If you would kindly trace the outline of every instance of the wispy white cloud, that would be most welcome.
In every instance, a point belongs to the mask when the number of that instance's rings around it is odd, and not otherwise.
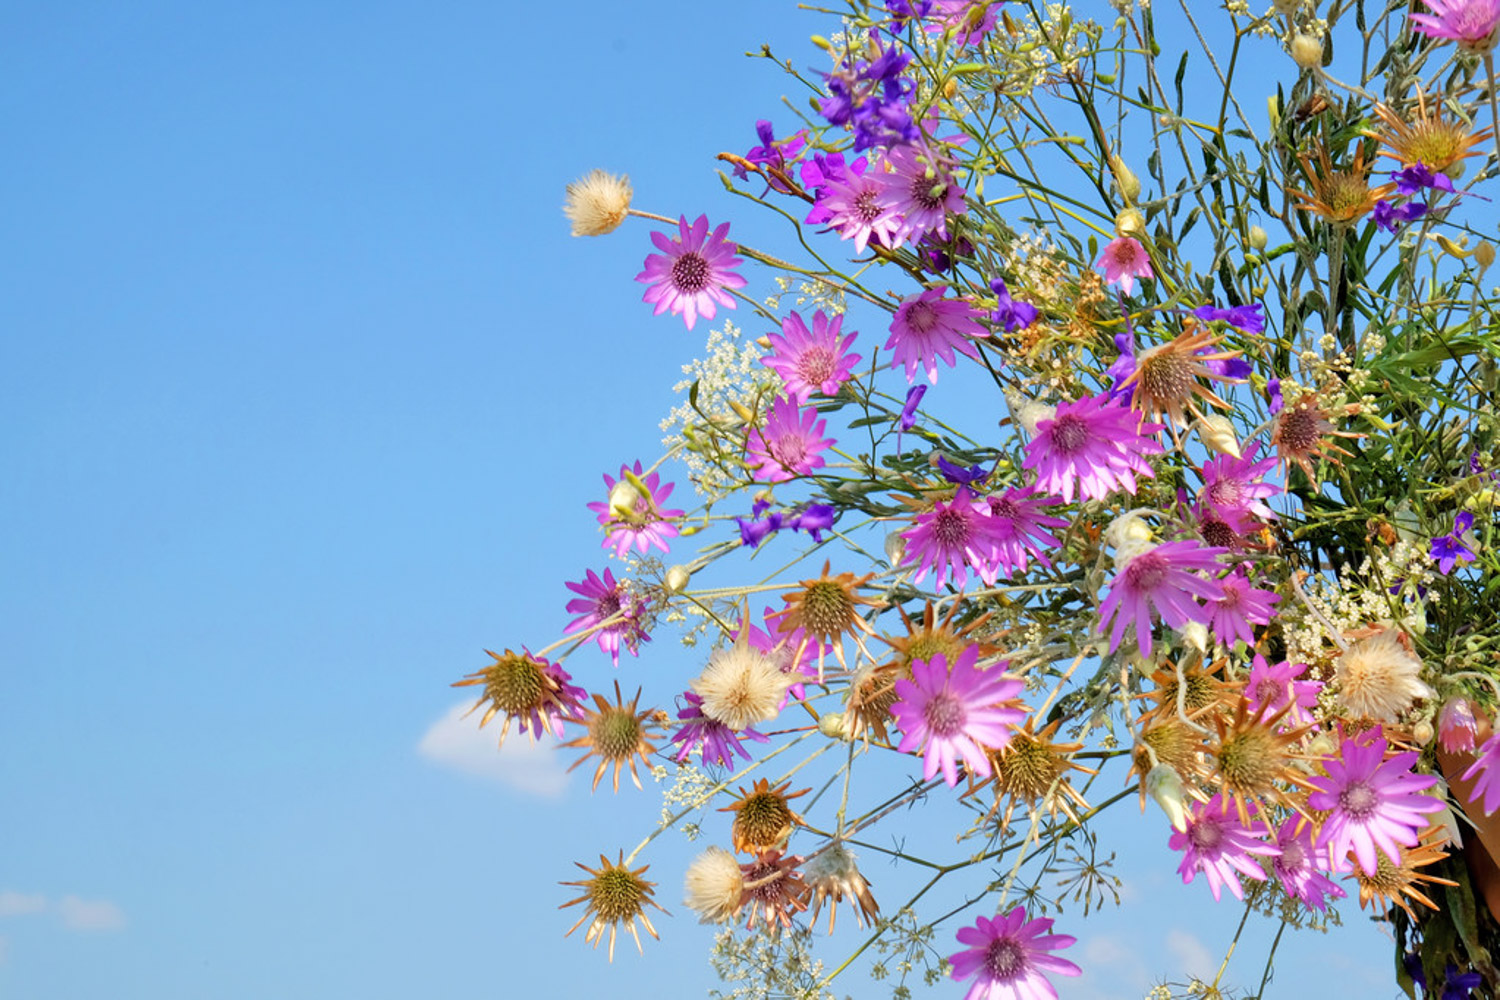
[[[1140,948],[1122,937],[1106,933],[1090,935],[1080,943],[1079,954],[1073,955],[1064,952],[1060,956],[1076,962],[1086,971],[1079,980],[1055,980],[1061,995],[1072,1000],[1132,1000],[1141,996],[1150,985],[1150,977],[1141,956]]]
[[[559,798],[565,790],[569,777],[550,736],[534,742],[527,735],[516,732],[514,725],[502,748],[497,748],[498,729],[495,722],[483,730],[478,729],[478,714],[463,719],[472,702],[464,702],[453,707],[429,728],[417,745],[418,754],[436,764],[499,782],[518,792],[545,798]]]
[[[24,915],[41,912],[47,908],[47,898],[41,894],[27,894],[8,890],[0,891],[0,918]]]
[[[106,900],[86,900],[74,895],[65,895],[53,901],[43,894],[34,894],[5,890],[0,892],[0,918],[25,916],[48,913],[56,915],[67,929],[77,931],[111,931],[123,928],[126,923],[124,912],[116,903]],[[4,955],[3,939],[0,939],[0,962]]]
[[[1184,975],[1206,980],[1212,979],[1221,963],[1198,938],[1188,931],[1180,929],[1171,929],[1166,936],[1166,945]]]

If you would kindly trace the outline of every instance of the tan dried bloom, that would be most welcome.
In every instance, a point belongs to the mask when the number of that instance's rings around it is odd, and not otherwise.
[[[567,185],[564,213],[572,224],[572,236],[597,236],[609,233],[622,224],[628,214],[633,194],[627,175],[616,176],[597,169]]]
[[[684,882],[685,904],[700,916],[700,923],[718,923],[733,919],[738,913],[744,888],[744,879],[740,864],[731,853],[716,845],[710,847],[696,858],[687,869]]]
[[[1352,645],[1339,656],[1336,665],[1337,696],[1339,703],[1354,717],[1394,723],[1416,700],[1436,698],[1435,692],[1419,678],[1423,663],[1415,655],[1408,637],[1395,629],[1380,628]]]

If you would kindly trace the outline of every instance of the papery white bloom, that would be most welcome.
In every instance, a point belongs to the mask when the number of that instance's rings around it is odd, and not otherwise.
[[[679,594],[686,588],[691,579],[691,572],[687,567],[680,565],[674,565],[667,570],[663,580],[664,588],[669,595]]]
[[[1180,776],[1174,768],[1166,764],[1156,764],[1145,776],[1146,791],[1158,805],[1162,808],[1173,828],[1181,832],[1186,831],[1188,822],[1185,790]]]
[[[702,699],[701,711],[707,716],[738,732],[775,717],[788,687],[797,678],[781,671],[777,660],[749,646],[746,637],[748,630],[732,646],[713,652],[703,673],[688,684]]]
[[[1241,457],[1241,449],[1231,421],[1222,415],[1214,414],[1204,414],[1197,419],[1195,426],[1199,437],[1205,446],[1215,451],[1237,459]]]

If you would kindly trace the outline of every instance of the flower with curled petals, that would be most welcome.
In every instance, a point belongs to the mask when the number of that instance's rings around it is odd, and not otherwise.
[[[1083,972],[1077,965],[1049,953],[1074,945],[1076,937],[1050,933],[1054,921],[1049,918],[1028,920],[1023,908],[1018,905],[1004,915],[993,918],[979,917],[974,925],[961,928],[957,933],[957,940],[969,948],[949,956],[953,979],[976,977],[965,996],[965,1000],[1056,1000],[1057,994],[1046,974],[1076,976]]]
[[[1086,498],[1102,500],[1121,488],[1134,496],[1137,476],[1148,477],[1155,475],[1145,456],[1164,451],[1154,436],[1164,429],[1161,425],[1141,422],[1138,415],[1123,405],[1116,405],[1107,394],[1059,403],[1052,418],[1037,421],[1037,432],[1027,445],[1023,466],[1036,472],[1038,489],[1061,495],[1065,502],[1072,502],[1075,492]]]

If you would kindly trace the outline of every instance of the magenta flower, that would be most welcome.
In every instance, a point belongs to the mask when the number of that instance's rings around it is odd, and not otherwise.
[[[1312,829],[1296,814],[1287,817],[1276,831],[1276,846],[1280,853],[1272,859],[1272,869],[1288,895],[1312,909],[1326,910],[1326,897],[1344,898],[1347,893],[1314,865],[1316,854],[1312,838]]]
[[[703,699],[694,692],[684,691],[683,698],[689,703],[687,707],[679,710],[677,717],[683,724],[672,738],[672,742],[682,744],[674,760],[680,763],[687,759],[696,748],[700,753],[700,759],[704,765],[713,762],[733,771],[735,766],[734,754],[738,753],[745,760],[751,759],[751,755],[743,746],[739,737],[744,736],[763,743],[769,742],[769,738],[750,727],[736,732],[723,722],[706,716],[701,709]]]
[[[599,627],[592,635],[599,648],[610,655],[614,666],[618,667],[621,645],[633,655],[638,655],[639,643],[650,641],[642,622],[645,609],[640,599],[614,578],[611,570],[606,568],[602,578],[589,569],[583,582],[566,582],[566,588],[581,596],[568,602],[565,609],[570,613],[580,615],[565,628],[564,635]]]
[[[681,509],[663,509],[658,506],[671,495],[674,484],[661,485],[659,473],[644,474],[641,462],[635,461],[632,474],[645,490],[638,489],[629,480],[630,467],[622,465],[620,480],[604,475],[608,500],[587,503],[588,510],[596,512],[598,522],[608,530],[602,548],[614,547],[617,556],[623,558],[633,545],[644,555],[653,545],[663,552],[669,551],[667,540],[678,535],[678,529],[669,520],[684,515]]]
[[[775,612],[769,607],[763,610],[764,632],[745,618],[736,635],[747,633],[747,642],[753,648],[773,658],[777,662],[781,673],[816,680],[819,676],[819,666],[826,651],[821,641],[806,634],[805,628],[799,627],[784,631],[780,626],[785,610]],[[787,695],[800,700],[805,698],[805,683],[800,679],[788,686]]]
[[[1472,751],[1475,746],[1479,725],[1474,713],[1472,703],[1465,697],[1451,697],[1445,703],[1438,714],[1438,738],[1443,749],[1449,753],[1460,753]]]
[[[1169,627],[1177,629],[1191,621],[1208,622],[1208,611],[1194,599],[1219,600],[1224,593],[1220,581],[1201,577],[1198,572],[1217,572],[1221,567],[1216,558],[1227,550],[1214,547],[1204,547],[1195,541],[1176,541],[1149,547],[1130,558],[1118,571],[1099,607],[1101,630],[1113,623],[1110,633],[1110,653],[1117,651],[1128,625],[1134,625],[1140,656],[1149,657],[1152,647],[1152,608]]]
[[[1361,745],[1357,738],[1345,739],[1340,748],[1340,757],[1327,759],[1323,765],[1327,777],[1311,777],[1310,782],[1316,790],[1308,794],[1308,803],[1311,809],[1331,811],[1324,821],[1317,842],[1318,850],[1328,849],[1331,867],[1341,871],[1351,850],[1365,874],[1375,875],[1378,867],[1377,848],[1397,866],[1401,863],[1400,845],[1417,846],[1424,815],[1442,809],[1441,801],[1421,792],[1437,783],[1436,775],[1415,775],[1410,769],[1420,756],[1414,751],[1395,754],[1385,760],[1387,744],[1377,729],[1368,743]]]
[[[900,242],[916,241],[926,234],[935,232],[939,238],[947,239],[946,220],[947,213],[962,214],[967,210],[963,192],[945,165],[933,163],[921,156],[914,145],[903,145],[889,150],[886,161],[893,171],[878,175],[883,188],[883,201],[894,208],[902,220],[896,236]]]
[[[1231,647],[1237,637],[1248,646],[1254,646],[1253,624],[1268,625],[1274,613],[1273,604],[1281,599],[1276,592],[1253,587],[1242,569],[1236,568],[1232,573],[1219,581],[1223,590],[1223,596],[1207,601],[1208,623],[1217,639],[1227,647]]]
[[[1024,686],[1021,680],[1004,675],[1004,663],[983,671],[976,667],[978,645],[970,645],[954,659],[951,670],[944,654],[936,654],[929,660],[913,659],[911,680],[899,679],[893,684],[899,699],[890,710],[904,735],[897,749],[903,752],[924,749],[924,781],[932,778],[941,770],[949,787],[957,785],[957,758],[962,757],[968,773],[985,778],[992,773],[986,750],[1000,750],[1011,741],[1011,728],[1025,720],[1026,709],[1003,703],[1015,698]]]
[[[776,371],[785,380],[787,393],[804,405],[813,394],[819,392],[826,396],[836,396],[841,385],[852,377],[852,369],[861,359],[861,355],[848,355],[848,349],[856,334],[852,332],[841,336],[842,316],[829,317],[820,309],[815,315],[811,332],[798,313],[793,312],[782,322],[782,334],[771,334],[768,339],[775,353],[762,359],[764,365]]]
[[[1260,718],[1273,717],[1290,703],[1294,704],[1283,721],[1291,727],[1312,724],[1315,720],[1311,712],[1316,706],[1323,685],[1319,682],[1297,680],[1307,669],[1307,664],[1284,661],[1273,666],[1268,665],[1264,657],[1257,653],[1253,658],[1251,671],[1245,683],[1244,693],[1251,715]]]
[[[928,34],[939,33],[950,29],[954,30],[953,43],[959,47],[979,44],[989,32],[995,29],[997,22],[995,9],[997,5],[984,0],[936,0],[935,18],[939,23],[926,27]]]
[[[1095,265],[1103,268],[1108,282],[1119,284],[1123,293],[1128,296],[1133,292],[1135,278],[1153,278],[1153,273],[1149,256],[1140,242],[1132,237],[1120,236],[1105,246],[1101,257]]]
[[[835,442],[821,437],[827,421],[817,419],[817,411],[812,407],[802,411],[792,396],[782,396],[773,401],[765,427],[752,429],[746,441],[747,462],[754,467],[754,479],[775,484],[806,475],[826,464],[821,455]]]
[[[1204,464],[1202,471],[1204,484],[1200,491],[1200,498],[1228,516],[1231,512],[1243,514],[1252,514],[1273,521],[1276,517],[1275,512],[1261,501],[1283,492],[1280,486],[1262,481],[1263,477],[1277,465],[1274,456],[1257,462],[1256,457],[1260,447],[1259,442],[1252,442],[1240,458],[1220,454]]]
[[[978,976],[965,995],[965,1000],[1056,1000],[1057,993],[1045,974],[1077,976],[1083,971],[1075,964],[1048,953],[1072,946],[1077,941],[1073,936],[1049,933],[1053,925],[1051,917],[1028,920],[1022,907],[1018,905],[1005,915],[992,918],[978,917],[975,926],[958,929],[956,939],[968,948],[949,957],[952,978],[959,979]]]
[[[1500,767],[1495,766],[1500,759],[1500,731],[1496,731],[1477,750],[1477,759],[1458,777],[1463,781],[1475,781],[1470,801],[1480,801],[1486,817],[1500,807]]]
[[[825,221],[845,240],[853,239],[856,254],[863,254],[871,242],[892,250],[899,248],[904,241],[901,234],[903,218],[897,206],[888,200],[881,170],[862,171],[847,169],[840,176],[828,178],[817,194],[818,220],[809,217],[808,221]]]
[[[1137,476],[1150,477],[1155,474],[1144,456],[1163,453],[1161,444],[1153,437],[1163,429],[1162,425],[1140,422],[1139,415],[1124,405],[1115,405],[1106,394],[1058,404],[1054,418],[1039,420],[1036,433],[1028,444],[1024,466],[1038,473],[1037,488],[1061,495],[1065,502],[1072,502],[1076,487],[1082,497],[1103,500],[1116,489],[1124,489],[1134,496]]]
[[[986,500],[990,519],[994,523],[995,555],[998,565],[1008,575],[1017,571],[1026,572],[1032,557],[1044,567],[1051,565],[1043,549],[1061,545],[1061,540],[1045,529],[1066,529],[1070,521],[1041,513],[1043,508],[1061,503],[1057,498],[1047,495],[1036,496],[1037,487],[1032,485],[1021,489],[1008,489],[1002,494],[989,496]]]
[[[1425,5],[1433,12],[1410,14],[1411,29],[1434,38],[1454,41],[1462,48],[1482,52],[1493,49],[1500,24],[1500,0],[1424,0]]]
[[[968,569],[973,569],[987,586],[993,586],[997,580],[1000,562],[998,550],[1009,528],[1006,522],[992,518],[976,505],[966,487],[959,487],[952,502],[935,501],[933,511],[917,514],[914,525],[900,533],[907,543],[905,563],[921,560],[914,582],[921,583],[930,570],[935,570],[934,588],[941,588],[950,575],[955,586],[960,589],[967,583]]]
[[[1266,876],[1260,865],[1253,860],[1254,855],[1270,856],[1278,853],[1278,849],[1260,838],[1255,830],[1242,825],[1235,811],[1221,793],[1188,814],[1186,830],[1170,835],[1169,847],[1184,852],[1184,858],[1178,869],[1184,884],[1190,883],[1200,871],[1205,874],[1215,901],[1220,900],[1221,890],[1226,884],[1237,899],[1243,899],[1243,891],[1236,873],[1263,882]]]
[[[1263,528],[1263,523],[1252,514],[1236,508],[1221,508],[1201,498],[1190,510],[1197,530],[1206,543],[1238,551],[1245,549],[1248,541]]]
[[[894,352],[892,367],[904,364],[909,382],[913,381],[919,365],[925,365],[930,383],[937,382],[936,360],[940,357],[951,367],[956,364],[955,351],[977,360],[978,352],[968,337],[983,338],[989,334],[976,320],[981,315],[964,298],[942,299],[947,286],[936,286],[904,301],[896,311],[890,327],[891,335],[884,347]]]
[[[737,303],[724,289],[744,287],[746,278],[730,270],[743,262],[734,256],[737,246],[725,240],[730,223],[723,223],[709,235],[707,215],[700,215],[690,228],[684,215],[679,222],[679,237],[670,239],[662,232],[651,233],[652,242],[663,253],[648,255],[643,270],[635,279],[651,286],[643,296],[644,301],[655,304],[654,316],[670,310],[673,315],[683,314],[686,327],[692,329],[698,316],[713,320],[716,314],[716,303],[734,309]]]

